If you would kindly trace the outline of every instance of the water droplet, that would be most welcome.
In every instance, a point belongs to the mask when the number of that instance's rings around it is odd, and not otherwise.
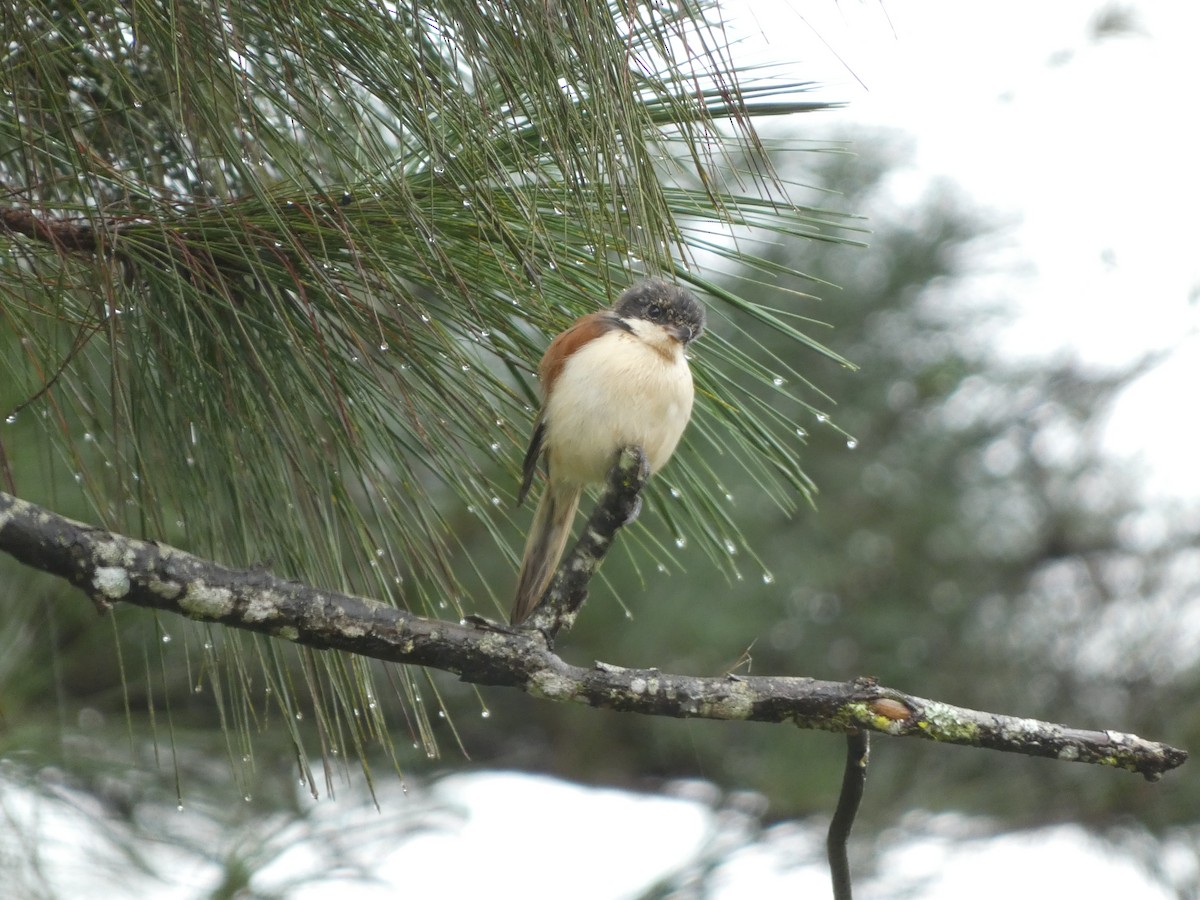
[[[389,344],[385,341],[379,344],[379,350],[382,352],[387,352],[390,348]]]
[[[209,650],[213,649],[214,644],[210,641],[205,641],[203,645],[204,649]]]
[[[303,719],[303,714],[300,710],[295,713],[295,718],[298,722],[299,721]]]
[[[784,378],[779,376],[775,376],[772,380],[772,384],[776,387],[782,387],[786,383]]]
[[[462,202],[463,208],[470,209],[473,205],[470,199],[464,198]]]
[[[665,564],[660,562],[655,565],[657,570],[660,574],[667,574],[668,570]]]
[[[817,421],[821,423],[827,423],[829,420],[829,416],[824,413],[817,413],[816,416]]]
[[[251,802],[252,798],[250,794],[248,793],[243,795],[243,800],[248,803]]]
[[[446,170],[444,165],[438,164],[433,167],[434,174],[439,176],[444,175]]]
[[[687,541],[685,536],[680,535],[675,538],[674,544],[675,542],[676,547],[681,549],[686,547]]]
[[[177,811],[179,812],[183,812],[184,810],[184,804],[180,801],[177,806]]]
[[[808,433],[805,429],[801,427],[797,427],[795,430],[796,435],[801,438],[807,437]]]
[[[670,495],[676,499],[681,499],[682,495],[678,488],[672,486],[669,490]]]
[[[481,717],[486,719],[490,718],[491,714],[490,710],[484,708],[481,712]]]
[[[438,717],[442,719],[446,718],[444,710],[439,710],[438,713]]]
[[[498,507],[501,505],[501,499],[497,496],[493,496],[490,501],[493,506]]]
[[[83,438],[85,442],[90,442],[94,441],[94,436],[89,432],[84,432]]]
[[[858,446],[858,441],[854,438],[849,438],[846,442],[847,448],[853,450]]]
[[[501,448],[500,442],[492,442],[490,445],[490,449],[494,452],[498,452]]]
[[[726,552],[732,555],[737,555],[738,549],[733,539],[725,538],[723,542]]]
[[[385,554],[385,550],[382,548],[377,548],[375,551],[375,557],[382,558]]]
[[[162,643],[170,643],[172,639],[169,634],[165,634],[161,636]]]
[[[17,423],[17,414],[13,413],[5,417],[5,423],[11,425]]]
[[[769,585],[774,583],[775,579],[772,573],[768,571],[764,571],[762,574],[762,580],[763,584]]]

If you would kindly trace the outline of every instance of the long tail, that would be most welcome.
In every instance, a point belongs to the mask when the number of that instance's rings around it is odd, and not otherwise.
[[[549,479],[535,514],[525,549],[517,585],[516,595],[510,619],[511,624],[519,624],[533,611],[548,588],[563,553],[580,499],[581,489],[574,485],[556,484]]]

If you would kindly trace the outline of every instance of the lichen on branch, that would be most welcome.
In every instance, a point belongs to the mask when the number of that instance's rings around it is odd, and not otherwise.
[[[601,664],[586,668],[569,664],[553,651],[547,632],[536,627],[515,629],[481,620],[452,622],[425,618],[374,600],[321,589],[278,577],[262,569],[235,570],[171,547],[90,527],[0,492],[0,549],[23,563],[65,579],[82,590],[102,609],[119,602],[152,608],[197,620],[263,633],[299,644],[449,671],[470,683],[518,688],[538,697],[648,715],[782,723],[842,733],[860,730],[1125,769],[1154,780],[1187,761],[1185,750],[1111,730],[1083,730],[1040,721],[971,710],[906,694],[866,678],[844,683],[783,676],[690,676]],[[589,519],[587,552],[595,554],[597,542],[606,548],[628,515],[630,498],[641,486],[637,457],[626,453],[599,502],[604,511]],[[548,623],[566,624],[582,601],[576,594],[547,602]],[[581,567],[578,546],[563,565]]]

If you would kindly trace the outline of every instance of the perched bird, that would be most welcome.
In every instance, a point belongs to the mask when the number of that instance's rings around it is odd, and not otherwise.
[[[543,402],[525,459],[518,504],[529,491],[540,458],[545,455],[548,477],[527,539],[510,621],[517,625],[531,613],[549,586],[564,549],[584,486],[603,481],[624,446],[638,446],[643,450],[652,473],[663,467],[672,455],[689,420],[694,398],[693,381],[683,349],[702,334],[705,323],[704,309],[689,291],[661,280],[647,280],[622,293],[614,308],[582,316],[552,341],[538,366]]]

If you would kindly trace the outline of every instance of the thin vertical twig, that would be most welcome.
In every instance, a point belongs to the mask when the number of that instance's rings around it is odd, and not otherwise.
[[[847,733],[847,750],[841,790],[837,806],[827,835],[827,852],[835,900],[852,900],[851,877],[848,856],[848,840],[864,792],[869,755],[869,732],[860,730]]]

